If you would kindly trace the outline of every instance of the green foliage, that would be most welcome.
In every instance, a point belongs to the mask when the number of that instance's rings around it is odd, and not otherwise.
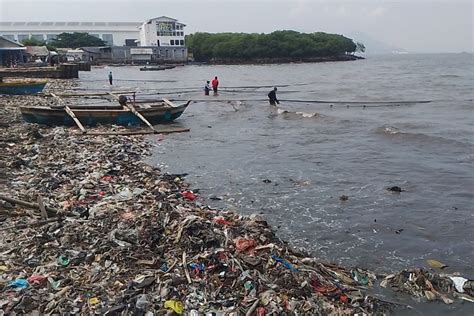
[[[341,35],[324,33],[320,32],[307,34],[294,31],[278,31],[268,34],[224,33],[196,33],[187,36],[186,41],[189,49],[193,54],[196,61],[208,61],[212,59],[242,59],[246,60],[264,58],[286,58],[299,59],[317,57],[333,57],[355,52],[357,47],[352,40]]]
[[[89,47],[93,47],[106,46],[106,43],[102,40],[98,38],[87,33],[81,33],[76,32],[72,33],[63,33],[59,34],[57,38],[53,40],[53,45],[60,48],[70,48]]]
[[[57,50],[56,46],[49,44],[44,41],[40,41],[33,38],[29,38],[31,39],[25,39],[21,41],[22,44],[26,46],[46,46],[49,51],[55,51]]]
[[[45,42],[44,41],[40,41],[36,39],[32,38],[27,38],[29,39],[24,39],[20,42],[24,45],[27,46],[44,46],[45,44]]]
[[[364,53],[366,48],[364,44],[359,42],[357,42],[356,45],[356,52],[359,52]]]

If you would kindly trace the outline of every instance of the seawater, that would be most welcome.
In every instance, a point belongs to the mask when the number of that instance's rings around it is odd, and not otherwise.
[[[166,135],[162,139],[154,136],[149,139],[154,145],[152,163],[171,173],[189,173],[187,181],[200,190],[201,202],[220,208],[235,210],[244,214],[260,213],[275,227],[279,236],[325,260],[351,266],[361,266],[380,272],[387,272],[426,265],[426,259],[436,259],[448,265],[446,272],[460,271],[465,277],[474,278],[474,153],[474,106],[473,101],[474,63],[472,54],[408,55],[370,56],[360,61],[278,65],[186,66],[159,72],[140,72],[138,67],[108,67],[81,74],[80,84],[82,88],[110,89],[107,83],[107,72],[113,71],[115,82],[113,89],[137,88],[152,97],[199,100],[190,106],[176,124],[192,129],[189,133]],[[259,86],[279,86],[278,97],[283,100],[323,100],[344,102],[329,104],[282,102],[277,109],[264,100],[270,88]],[[354,107],[349,101],[375,102],[427,100],[432,102],[381,106]],[[204,96],[202,91],[205,81],[219,75],[221,87],[219,96]],[[405,191],[399,194],[388,192],[385,188],[397,185]],[[341,194],[349,197],[347,201],[340,201]],[[434,311],[432,305],[423,309]]]

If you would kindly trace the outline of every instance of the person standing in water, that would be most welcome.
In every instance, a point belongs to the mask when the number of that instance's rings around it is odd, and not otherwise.
[[[213,81],[212,80],[212,85],[213,91],[215,96],[218,95],[218,87],[219,83],[218,78],[216,75]]]
[[[113,78],[112,71],[110,71],[108,77],[110,85],[114,84],[113,83]]]
[[[207,81],[205,85],[204,90],[205,95],[206,95],[208,96],[211,89],[211,87],[209,85],[210,81]]]
[[[268,94],[269,101],[270,105],[274,105],[279,104],[279,100],[278,100],[276,95],[277,87],[274,87]]]

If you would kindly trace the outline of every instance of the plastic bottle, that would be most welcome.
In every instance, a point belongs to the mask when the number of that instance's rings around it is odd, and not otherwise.
[[[148,307],[149,301],[148,302],[146,294],[143,294],[137,299],[136,304],[136,309],[140,311],[146,311],[147,307]]]

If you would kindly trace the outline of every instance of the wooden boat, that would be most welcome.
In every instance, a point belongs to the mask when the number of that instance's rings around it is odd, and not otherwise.
[[[48,82],[0,82],[0,94],[18,95],[22,95],[35,94],[41,92],[47,83]]]
[[[142,67],[141,66],[140,71],[159,71],[163,70],[172,69],[176,67],[177,66],[171,65],[164,65],[166,66],[162,66],[148,67],[149,66]]]
[[[92,126],[99,124],[110,124],[126,126],[131,125],[140,125],[144,123],[137,115],[133,113],[132,109],[121,105],[114,106],[64,106],[52,107],[44,106],[34,107],[30,106],[20,107],[23,118],[26,122],[50,125],[64,125],[71,126],[76,124],[73,118],[67,111],[71,110],[75,116],[83,125]],[[151,124],[156,124],[170,122],[181,116],[191,101],[181,105],[176,106],[171,102],[167,100],[156,103],[138,104],[133,108],[147,120]]]

